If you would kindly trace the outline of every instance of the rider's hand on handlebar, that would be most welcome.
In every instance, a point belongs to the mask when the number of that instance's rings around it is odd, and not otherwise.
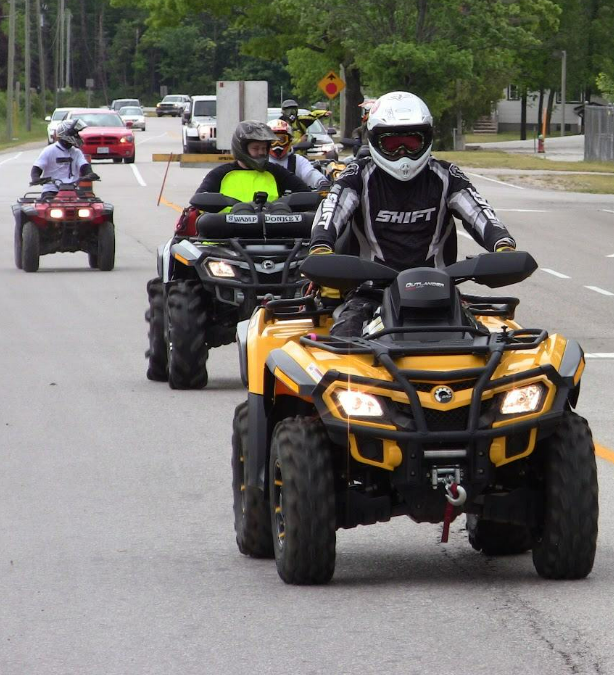
[[[341,298],[341,294],[338,289],[322,286],[320,289],[320,294],[322,299],[335,300],[339,301]],[[310,255],[324,255],[333,253],[332,249],[328,246],[324,245],[315,245],[309,252]]]
[[[84,181],[97,181],[101,180],[100,176],[94,172],[81,176],[79,180]]]

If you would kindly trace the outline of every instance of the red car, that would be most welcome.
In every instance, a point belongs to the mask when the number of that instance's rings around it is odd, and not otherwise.
[[[82,149],[83,153],[90,156],[92,160],[111,159],[116,163],[135,163],[135,151],[134,134],[126,125],[118,113],[107,109],[76,109],[69,112],[65,120],[80,118],[88,126],[79,133],[84,142]]]

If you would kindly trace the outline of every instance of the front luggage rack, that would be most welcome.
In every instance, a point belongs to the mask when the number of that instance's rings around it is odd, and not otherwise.
[[[394,357],[420,355],[467,354],[487,354],[497,351],[526,350],[533,349],[548,338],[548,332],[542,329],[522,329],[508,330],[506,326],[502,331],[491,333],[483,329],[470,326],[405,326],[385,329],[366,337],[347,338],[328,335],[311,334],[300,338],[301,344],[337,354],[373,354],[376,361],[382,353]],[[463,333],[475,336],[471,343],[465,340],[461,341],[415,342],[408,341],[397,345],[382,342],[379,338],[389,335],[419,333],[425,332],[440,333]]]

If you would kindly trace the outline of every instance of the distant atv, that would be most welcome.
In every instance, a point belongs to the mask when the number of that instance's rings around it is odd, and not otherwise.
[[[379,264],[344,255],[309,256],[300,271],[315,284],[344,291],[362,287],[381,307],[355,339],[330,336],[332,318],[315,293],[298,299],[269,301],[238,327],[240,358],[248,395],[235,411],[232,454],[235,531],[240,552],[255,557],[275,557],[279,576],[289,584],[328,583],[335,570],[336,529],[383,522],[404,514],[417,522],[443,523],[442,541],[446,541],[449,524],[461,513],[466,513],[470,545],[490,556],[531,551],[537,574],[548,579],[586,578],[593,566],[598,532],[598,484],[592,436],[587,421],[575,413],[585,361],[579,343],[541,329],[521,328],[513,319],[517,298],[461,295],[455,285],[469,280],[495,288],[524,280],[537,268],[534,259],[525,252],[486,253],[441,269],[419,268],[399,272]]]
[[[193,237],[175,236],[158,250],[158,276],[147,283],[149,307],[145,317],[149,324],[148,376],[149,380],[168,381],[170,387],[176,389],[203,389],[208,383],[207,361],[209,349],[234,342],[237,323],[249,317],[256,306],[266,298],[293,298],[300,294],[306,280],[300,276],[299,267],[307,254],[312,221],[321,196],[317,193],[294,193],[273,202],[266,202],[267,193],[256,193],[254,202],[243,203],[220,194],[200,193],[191,198],[190,205],[206,212],[197,219],[198,236]],[[222,209],[230,207],[230,213],[218,213]]]
[[[40,256],[53,253],[83,251],[87,253],[90,267],[106,271],[113,270],[115,258],[115,236],[113,218],[113,206],[96,197],[91,190],[91,180],[100,180],[96,174],[84,176],[75,182],[65,183],[58,179],[44,178],[32,184],[53,183],[58,189],[57,193],[43,197],[40,192],[27,192],[12,208],[15,221],[14,251],[16,268],[35,273],[39,268]]]

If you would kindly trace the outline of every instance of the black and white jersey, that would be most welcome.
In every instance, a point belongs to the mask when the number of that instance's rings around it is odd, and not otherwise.
[[[348,227],[352,227],[352,235],[359,244],[361,257],[383,263],[398,270],[419,266],[442,267],[456,261],[457,243],[454,216],[460,219],[468,233],[484,248],[492,252],[500,242],[515,246],[515,242],[490,206],[456,165],[431,157],[425,169],[409,182],[399,181],[377,167],[370,157],[349,164],[339,177],[317,211],[312,231],[311,246],[326,245],[333,249],[338,236]]]

